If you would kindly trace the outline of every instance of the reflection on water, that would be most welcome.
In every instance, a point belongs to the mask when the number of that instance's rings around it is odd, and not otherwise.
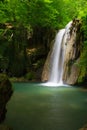
[[[14,83],[14,93],[12,97],[7,106],[8,110],[6,119],[4,123],[14,128],[13,130],[77,130],[87,123],[87,92],[83,91],[81,91],[81,89],[70,87],[54,87],[48,88],[50,87],[44,87],[39,84],[31,83]]]

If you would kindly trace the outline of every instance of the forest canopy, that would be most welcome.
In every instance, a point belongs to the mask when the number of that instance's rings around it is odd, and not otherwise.
[[[21,23],[25,25],[25,26],[30,24],[32,26],[48,26],[55,28],[55,27],[57,28],[61,26],[62,27],[66,25],[66,23],[73,19],[73,18],[78,17],[80,18],[86,15],[87,12],[86,7],[87,9],[87,4],[86,0],[75,0],[73,3],[73,0],[40,0],[7,0],[3,0],[1,1],[0,2],[0,19],[1,23],[7,22],[11,22],[16,24]]]
[[[28,48],[29,44],[37,44],[38,42],[44,46],[46,50],[48,46],[49,45],[54,37],[53,34],[56,30],[58,30],[62,28],[70,21],[76,18],[77,18],[81,19],[82,23],[83,43],[83,48],[80,60],[80,67],[83,67],[84,73],[82,70],[82,78],[85,74],[86,76],[87,64],[87,23],[87,1],[85,0],[36,0],[1,0],[0,3],[0,70],[3,71],[7,71],[15,75],[16,76],[20,76],[24,74],[27,70],[25,69],[27,64],[26,61],[26,48]],[[16,68],[16,70],[14,69],[15,67],[14,66],[18,64],[17,61],[21,62],[20,63],[20,67]]]

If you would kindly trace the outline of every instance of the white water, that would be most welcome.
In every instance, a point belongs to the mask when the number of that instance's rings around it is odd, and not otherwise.
[[[66,46],[67,40],[71,39],[70,38],[70,29],[72,22],[69,22],[65,28],[66,29],[62,29],[57,33],[55,41],[52,52],[51,56],[50,69],[49,79],[47,83],[44,84],[47,86],[64,86],[63,79],[62,80],[63,74],[63,69],[64,61],[64,57]]]
[[[65,29],[61,29],[63,30],[60,30],[56,37],[53,49],[51,56],[51,66],[50,70],[51,68],[49,80],[48,82],[57,83],[62,83],[62,75],[63,61],[63,57],[62,53],[63,55],[63,50],[61,45],[65,31]]]

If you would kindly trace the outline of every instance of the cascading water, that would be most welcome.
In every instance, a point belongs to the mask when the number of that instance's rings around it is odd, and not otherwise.
[[[57,33],[55,41],[51,55],[50,62],[50,66],[49,79],[47,83],[44,85],[51,86],[59,86],[64,85],[62,77],[63,77],[63,71],[64,59],[64,55],[66,47],[67,40],[71,39],[70,38],[70,28],[72,24],[72,20],[71,22],[69,22],[65,28],[66,29],[62,29]]]
[[[62,83],[62,79],[63,65],[63,58],[64,60],[63,55],[63,49],[61,44],[62,44],[63,37],[65,32],[65,29],[61,29],[63,30],[60,30],[56,37],[53,49],[51,56],[51,64],[50,69],[51,71],[50,72],[49,81],[47,82],[56,83]]]

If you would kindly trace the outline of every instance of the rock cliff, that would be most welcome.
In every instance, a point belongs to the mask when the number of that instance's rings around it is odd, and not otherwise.
[[[70,29],[70,38],[71,39],[67,40],[65,53],[64,60],[64,64],[63,77],[63,81],[68,84],[71,84],[72,85],[76,83],[79,75],[80,70],[79,69],[78,64],[81,51],[82,45],[82,35],[80,30],[81,28],[81,21],[79,20],[73,20],[72,25]]]

